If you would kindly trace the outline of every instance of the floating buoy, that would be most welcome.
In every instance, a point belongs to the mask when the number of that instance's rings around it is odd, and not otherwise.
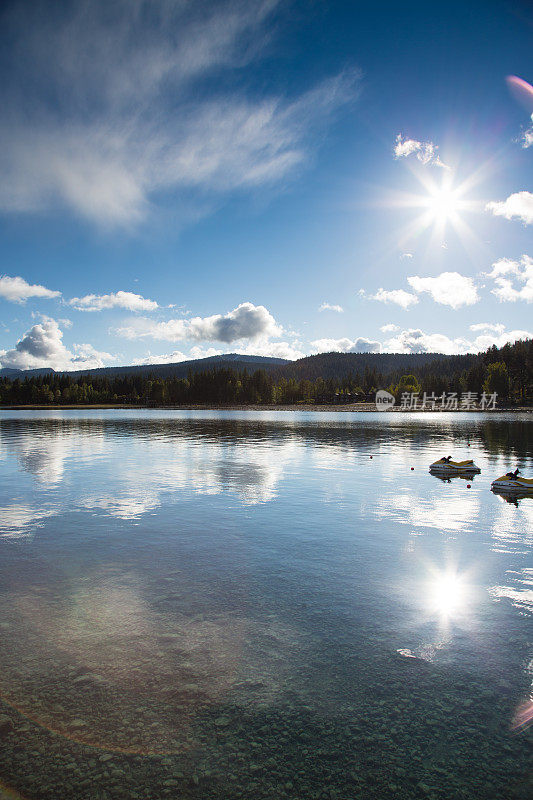
[[[374,456],[370,455],[370,459],[374,458],[372,457]]]
[[[467,487],[465,488],[469,488],[467,489],[471,488],[471,484],[467,484]]]
[[[414,471],[414,467],[411,467],[411,471]]]

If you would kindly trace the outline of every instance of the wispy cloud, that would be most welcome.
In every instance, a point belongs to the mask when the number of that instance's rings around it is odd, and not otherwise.
[[[104,366],[105,362],[114,360],[113,356],[106,352],[99,352],[91,344],[82,344],[74,345],[73,352],[68,350],[62,340],[63,334],[56,320],[49,318],[44,318],[42,322],[33,326],[19,341],[12,350],[0,350],[0,366],[24,370],[45,367],[49,367],[59,371],[68,371],[80,369],[86,369]]]
[[[533,124],[527,128],[523,132],[521,138],[520,136],[520,141],[523,148],[526,149],[533,146]],[[532,124],[533,122],[533,113],[531,116]]]
[[[525,254],[518,260],[504,258],[497,261],[492,265],[492,270],[485,275],[494,280],[495,286],[491,291],[500,301],[513,302],[521,300],[529,303],[533,301],[533,258]]]
[[[509,75],[506,79],[507,84],[511,92],[522,106],[523,105],[531,116],[531,120],[533,123],[533,113],[531,113],[533,106],[533,86],[523,79],[515,75]],[[533,125],[524,130],[519,140],[523,148],[527,148],[533,145]]]
[[[117,291],[119,292],[102,295],[89,294],[82,297],[75,297],[69,300],[69,304],[79,311],[100,311],[113,308],[123,308],[132,311],[143,311],[143,312],[156,310],[159,306],[155,301],[145,298],[140,295],[125,291]]]
[[[526,191],[521,191],[510,195],[505,201],[496,201],[490,202],[486,205],[486,209],[496,216],[502,216],[509,220],[516,218],[520,219],[525,224],[533,224],[533,193]]]
[[[323,302],[319,308],[319,312],[326,311],[331,311],[339,313],[343,313],[344,311],[343,307],[335,304],[331,304],[327,302]]]
[[[437,166],[446,169],[450,168],[442,162],[438,154],[438,146],[431,142],[423,142],[408,138],[404,138],[402,134],[398,134],[395,141],[394,154],[396,159],[413,156],[425,166]]]
[[[475,332],[484,331],[490,331],[500,333],[504,331],[505,327],[502,323],[476,323],[469,326],[470,330]]]
[[[51,299],[61,297],[61,292],[51,290],[39,284],[29,284],[26,280],[21,277],[12,277],[5,275],[0,276],[0,297],[13,302],[24,303],[30,298],[40,298]]]
[[[315,147],[315,134],[325,127],[338,108],[355,97],[359,75],[351,70],[325,80],[295,98],[245,91],[235,75],[260,54],[267,37],[276,0],[230,0],[209,5],[159,0],[117,0],[111,5],[101,0],[53,7],[40,1],[14,10],[9,21],[10,38],[0,42],[13,66],[11,80],[2,93],[3,111],[0,126],[0,167],[4,176],[0,189],[0,210],[31,213],[61,206],[70,208],[80,216],[104,226],[129,225],[140,222],[159,201],[170,196],[208,206],[224,193],[278,183],[304,164]]]
[[[479,301],[479,297],[473,280],[456,272],[444,272],[435,277],[428,277],[412,276],[407,278],[409,285],[418,293],[428,293],[435,302],[456,309],[464,305],[471,305]]]

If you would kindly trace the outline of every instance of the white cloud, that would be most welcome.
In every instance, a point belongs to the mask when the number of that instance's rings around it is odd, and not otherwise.
[[[492,264],[492,269],[490,273],[483,273],[488,277],[495,279],[502,276],[511,274],[514,275],[519,275],[521,270],[520,262],[515,261],[507,258],[502,258]],[[528,258],[527,256],[523,256],[524,260]]]
[[[354,340],[347,338],[334,339],[332,338],[323,338],[310,342],[315,352],[349,352],[353,353],[372,352],[380,352],[382,346],[379,342],[360,337]]]
[[[90,344],[84,344],[74,345],[74,353],[68,350],[63,343],[62,339],[63,335],[56,320],[49,318],[44,318],[42,322],[33,326],[16,345],[14,349],[8,351],[0,350],[0,365],[5,368],[9,367],[22,370],[49,367],[58,371],[67,371],[102,367],[106,361],[113,361],[113,356],[108,353],[95,350]]]
[[[159,0],[116,0],[111,6],[104,0],[72,4],[58,13],[37,0],[22,13],[14,11],[5,22],[10,38],[0,42],[14,67],[23,73],[11,86],[24,86],[25,94],[12,90],[5,98],[0,130],[0,168],[4,177],[0,189],[0,208],[5,211],[32,212],[66,206],[85,218],[104,226],[129,225],[143,219],[164,194],[180,194],[175,206],[193,205],[195,209],[181,212],[186,218],[202,212],[222,193],[278,183],[307,161],[319,133],[341,106],[355,98],[360,74],[350,70],[325,80],[296,97],[243,93],[241,70],[258,57],[268,38],[269,16],[278,4],[277,0],[228,0],[210,5]],[[32,80],[24,79],[30,63]]]
[[[246,348],[232,348],[232,353],[243,355],[256,355],[294,360],[304,357],[305,353],[301,350],[298,342],[274,342],[267,340],[251,342]],[[132,361],[136,365],[172,363],[178,363],[183,361],[194,360],[223,355],[224,351],[213,347],[205,348],[193,345],[188,354],[178,351],[162,355],[150,355]]]
[[[501,301],[512,302],[523,300],[529,303],[533,301],[533,258],[524,254],[519,261],[503,258],[493,264],[491,272],[486,273],[487,277],[492,278],[496,285],[491,291]]]
[[[221,355],[223,351],[213,348],[202,348],[194,345],[188,354],[175,350],[170,353],[159,355],[150,354],[147,356],[133,360],[132,364],[139,365],[161,364],[170,363],[177,363],[190,360],[201,359],[214,356]]]
[[[149,337],[160,340],[175,341],[218,341],[229,343],[246,339],[258,339],[268,337],[277,337],[282,333],[282,329],[264,306],[256,306],[249,302],[244,302],[225,315],[219,314],[208,317],[194,317],[190,319],[172,319],[165,322],[157,322],[144,318],[136,319],[117,329],[117,334],[131,339]]]
[[[420,293],[426,292],[430,294],[434,301],[440,304],[447,305],[454,309],[467,305],[475,304],[479,299],[473,280],[456,272],[445,272],[435,277],[426,277],[412,276],[407,278],[408,282],[415,292]]]
[[[510,195],[505,201],[498,202],[496,201],[487,203],[486,209],[497,216],[502,216],[509,220],[516,218],[521,219],[524,224],[533,224],[533,193],[526,191],[521,191]]]
[[[409,329],[399,332],[397,335],[385,342],[385,350],[389,352],[406,353],[420,353],[431,352],[447,354],[452,354],[466,352],[468,351],[469,342],[461,338],[451,339],[447,335],[436,333],[432,334],[428,334],[419,329]]]
[[[155,355],[150,354],[147,356],[133,359],[132,364],[135,365],[150,365],[154,364],[177,363],[188,360],[189,357],[180,351],[174,351],[169,354]]]
[[[290,342],[286,341],[274,342],[265,340],[249,344],[245,349],[236,349],[237,354],[266,356],[276,358],[281,358],[289,360],[295,360],[303,357],[307,354],[301,348],[301,344],[297,341]]]
[[[498,323],[477,323],[469,326],[471,330],[475,332],[482,331],[492,331],[497,333],[501,333],[505,328],[504,324]]]
[[[440,353],[449,355],[483,351],[494,345],[500,347],[509,342],[513,343],[519,339],[531,338],[533,334],[527,331],[517,330],[505,331],[504,326],[488,325],[485,330],[472,340],[460,337],[452,338],[440,333],[426,333],[419,329],[411,329],[403,330],[394,337],[385,342],[383,349],[388,352],[409,353]],[[476,330],[481,330],[483,325],[475,325],[470,328]]]
[[[191,348],[188,355],[185,357],[188,359],[199,359],[211,357],[224,354],[222,350],[211,347],[206,348],[196,345]]]
[[[27,299],[34,297],[50,299],[61,297],[61,292],[50,290],[43,286],[38,284],[29,284],[21,277],[11,277],[3,274],[0,278],[0,296],[12,302],[25,303]]]
[[[331,304],[327,302],[323,302],[319,308],[319,312],[325,311],[326,310],[333,311],[339,313],[343,313],[344,311],[343,307],[339,305]]]
[[[359,290],[360,296],[365,297],[388,304],[390,303],[398,305],[406,310],[412,305],[418,303],[418,299],[416,295],[408,292],[402,289],[390,290],[384,290],[383,288],[379,288],[375,295],[367,295],[364,289]]]
[[[474,340],[472,349],[477,352],[486,350],[494,345],[497,347],[502,347],[506,344],[516,342],[517,340],[533,338],[533,333],[526,330],[516,330],[506,331],[504,325],[495,326],[491,329],[489,328],[485,331],[480,333]]]
[[[79,298],[74,296],[68,303],[78,310],[83,311],[100,311],[105,309],[118,308],[123,308],[132,311],[151,311],[155,310],[159,307],[157,302],[145,298],[140,295],[125,291],[117,291],[119,292],[102,295],[89,294]]]
[[[520,140],[523,148],[526,149],[533,146],[533,124],[524,131]],[[531,119],[533,123],[533,114],[531,114]]]
[[[115,357],[108,352],[96,350],[91,344],[87,343],[73,344],[74,355],[71,360],[71,366],[67,365],[67,369],[86,369],[105,366],[105,362],[115,361]]]
[[[437,166],[446,169],[450,169],[447,165],[443,163],[438,155],[438,146],[431,142],[422,142],[412,139],[404,139],[402,135],[398,134],[396,138],[394,153],[396,159],[413,155],[424,165],[428,165]]]
[[[380,330],[385,333],[391,333],[399,330],[399,327],[394,324],[391,323],[381,326]]]

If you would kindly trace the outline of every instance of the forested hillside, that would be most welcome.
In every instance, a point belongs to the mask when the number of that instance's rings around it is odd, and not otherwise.
[[[258,369],[253,361],[241,369],[220,360],[202,371],[188,370],[186,376],[171,375],[167,377],[145,372],[127,372],[121,375],[57,373],[0,378],[0,405],[34,405],[123,404],[160,406],[171,405],[287,404],[300,403],[342,403],[371,399],[378,388],[388,389],[399,399],[404,391],[440,395],[444,392],[498,393],[499,402],[533,403],[533,339],[500,348],[494,347],[479,355],[439,356],[432,354],[322,354],[292,362],[268,365],[268,369]]]
[[[259,356],[249,356],[238,354],[227,354],[218,356],[213,356],[200,359],[170,363],[143,365],[135,365],[97,368],[88,370],[70,371],[69,375],[75,378],[87,375],[102,378],[124,377],[130,375],[140,375],[167,378],[173,377],[180,378],[187,377],[190,372],[203,372],[213,368],[222,369],[231,369],[239,371],[246,369],[264,369],[269,371],[290,362],[280,358]],[[55,374],[55,370],[48,368],[25,371],[7,368],[8,369],[0,369],[0,377],[18,378],[23,379],[30,376]]]

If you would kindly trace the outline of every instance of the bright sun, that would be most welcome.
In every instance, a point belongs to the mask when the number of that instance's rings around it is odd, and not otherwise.
[[[461,202],[459,197],[457,191],[445,186],[433,189],[430,193],[425,203],[429,213],[436,222],[444,222],[455,217],[461,206]]]
[[[478,254],[482,248],[482,243],[468,224],[467,219],[469,213],[479,211],[482,207],[481,203],[470,196],[473,189],[482,178],[484,171],[480,170],[461,181],[456,181],[456,175],[450,168],[440,169],[436,173],[416,164],[412,170],[414,178],[420,183],[421,192],[415,193],[400,193],[391,198],[390,205],[400,208],[411,209],[418,212],[408,221],[404,221],[399,231],[398,246],[402,248],[409,248],[424,232],[429,231],[428,248],[447,247],[445,236],[451,231],[460,239],[463,246],[472,254]]]

